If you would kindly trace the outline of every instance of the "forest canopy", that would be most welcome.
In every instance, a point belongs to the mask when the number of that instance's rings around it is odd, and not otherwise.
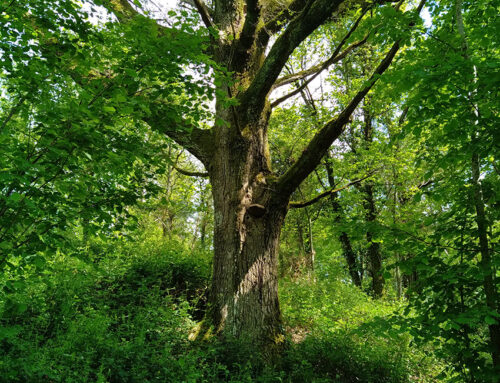
[[[0,0],[0,382],[483,382],[500,383],[499,200],[500,185],[498,99],[500,80],[498,1],[451,0],[178,0]]]

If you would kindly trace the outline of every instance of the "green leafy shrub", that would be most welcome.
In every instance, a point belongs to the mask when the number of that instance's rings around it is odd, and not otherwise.
[[[435,361],[410,346],[411,335],[403,331],[393,331],[389,322],[400,305],[381,300],[374,300],[356,287],[344,283],[334,278],[319,278],[314,280],[310,275],[299,279],[282,281],[280,298],[286,325],[292,335],[292,339],[295,343],[290,349],[287,361],[290,380],[294,382],[364,382],[368,383],[399,382],[410,382],[418,377],[423,382],[434,374],[432,367]]]
[[[195,303],[204,292],[208,276],[208,263],[196,255],[188,256],[175,246],[164,244],[155,250],[125,248],[95,264],[71,258],[62,258],[52,264],[52,271],[41,276],[30,275],[25,291],[5,296],[0,307],[1,322],[0,339],[0,382],[103,382],[194,381],[202,374],[197,368],[198,355],[190,350],[187,334],[193,323],[189,314],[195,310],[188,299]],[[23,302],[26,306],[22,313],[12,309],[10,302]]]

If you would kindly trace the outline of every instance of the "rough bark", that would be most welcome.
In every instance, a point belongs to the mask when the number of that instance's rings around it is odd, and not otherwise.
[[[255,133],[243,136],[225,126],[216,127],[216,149],[214,158],[209,168],[214,204],[214,223],[215,227],[213,276],[210,296],[211,320],[216,332],[224,336],[251,339],[255,342],[278,344],[282,341],[280,312],[278,300],[277,279],[277,258],[280,230],[286,214],[288,201],[282,199],[272,191],[269,176],[270,172],[266,132],[268,115],[264,112],[259,125],[245,127]]]

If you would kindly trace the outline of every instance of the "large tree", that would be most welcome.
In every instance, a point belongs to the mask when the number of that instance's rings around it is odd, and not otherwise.
[[[210,295],[210,308],[207,320],[218,334],[266,343],[280,343],[282,334],[277,285],[277,254],[281,227],[289,208],[291,195],[320,162],[333,142],[339,137],[351,115],[382,73],[390,66],[402,43],[401,37],[386,36],[387,52],[367,81],[341,111],[320,128],[293,164],[279,177],[272,171],[268,137],[268,123],[272,110],[269,97],[274,88],[302,79],[310,78],[341,59],[364,41],[350,42],[353,31],[369,16],[368,9],[373,9],[388,1],[298,0],[287,1],[259,0],[214,0],[209,5],[200,0],[190,2],[197,10],[210,35],[207,51],[217,66],[226,68],[230,75],[213,82],[216,89],[215,123],[208,129],[169,119],[161,100],[151,100],[150,113],[145,119],[151,127],[164,132],[200,160],[207,170],[212,187],[215,220],[213,277]],[[297,74],[279,77],[294,50],[325,23],[339,23],[346,15],[356,19],[327,61]],[[136,1],[120,0],[108,0],[103,2],[107,9],[115,15],[120,23],[126,23],[145,15]],[[399,4],[384,5],[391,8],[393,17],[400,20],[400,26],[410,27]],[[179,36],[174,28],[160,26],[159,38],[175,39]]]

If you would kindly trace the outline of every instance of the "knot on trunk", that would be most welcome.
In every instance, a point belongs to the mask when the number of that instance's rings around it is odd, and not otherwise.
[[[264,206],[259,204],[252,204],[248,206],[247,211],[252,217],[259,218],[263,216],[265,214],[266,210]]]

